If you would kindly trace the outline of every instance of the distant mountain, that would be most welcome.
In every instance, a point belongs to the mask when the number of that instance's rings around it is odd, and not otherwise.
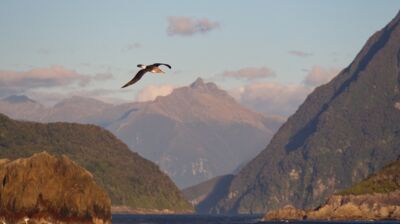
[[[24,95],[12,95],[7,97],[3,100],[6,102],[11,103],[35,103],[35,101],[31,99]]]
[[[113,106],[112,104],[105,103],[101,101],[94,99],[76,96],[69,98],[64,100],[58,103],[49,110],[44,121],[49,122],[61,121],[66,122],[75,122],[86,123],[85,120],[88,117],[101,112],[102,111]]]
[[[12,95],[1,100],[0,101],[0,108],[1,108],[0,112],[12,117],[16,119],[41,121],[46,117],[48,109],[41,104],[31,99],[24,95]]]
[[[233,179],[227,194],[214,208],[214,212],[263,212],[269,209],[279,208],[289,204],[299,208],[309,208],[320,204],[336,190],[348,187],[380,169],[385,164],[397,158],[400,152],[400,12],[389,24],[370,38],[351,64],[341,72],[331,82],[315,89],[300,107],[276,133],[267,148],[243,168]]]
[[[269,140],[277,127],[272,120],[260,114],[251,111],[238,104],[232,97],[212,83],[204,83],[202,79],[199,79],[189,86],[176,89],[168,96],[160,97],[153,101],[142,105],[137,108],[131,108],[128,115],[106,127],[146,158],[156,162],[175,182],[181,188],[193,185],[213,177],[233,172],[237,165],[255,156]]]
[[[157,163],[174,181],[181,188],[191,186],[216,176],[232,173],[238,165],[250,161],[268,142],[273,134],[283,122],[282,118],[272,116],[268,117],[245,108],[238,103],[226,92],[220,89],[213,83],[206,83],[200,78],[189,86],[176,89],[169,95],[150,102],[111,105],[97,100],[79,97],[67,99],[44,111],[40,111],[40,115],[24,116],[14,116],[13,110],[5,108],[0,105],[0,112],[4,112],[8,115],[19,119],[34,120],[45,122],[62,121],[97,124],[109,130],[126,143],[132,149],[138,152],[146,158]]]
[[[111,199],[113,205],[126,205],[134,208],[149,209],[167,209],[175,211],[191,211],[191,206],[183,197],[178,189],[170,179],[153,163],[130,151],[128,147],[108,131],[93,125],[88,125],[65,123],[55,123],[45,124],[30,122],[12,120],[0,113],[0,158],[16,159],[22,157],[27,157],[44,150],[55,155],[66,155],[71,159],[92,173],[97,183],[107,192]]]

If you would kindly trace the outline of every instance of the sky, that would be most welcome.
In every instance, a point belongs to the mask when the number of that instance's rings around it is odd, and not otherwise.
[[[289,116],[315,87],[327,82],[351,62],[371,35],[385,26],[400,10],[400,1],[396,0],[276,0],[250,1],[224,0],[182,1],[178,0],[84,1],[35,1],[1,0],[0,8],[0,99],[15,94],[24,94],[47,105],[51,105],[67,97],[78,95],[95,98],[114,103],[151,100],[160,95],[169,94],[174,88],[188,85],[200,77],[207,81],[214,82],[246,106],[269,115]],[[165,74],[147,74],[139,83],[124,89],[120,88],[138,72],[137,64],[151,64],[157,62],[169,63],[173,69],[163,68]]]

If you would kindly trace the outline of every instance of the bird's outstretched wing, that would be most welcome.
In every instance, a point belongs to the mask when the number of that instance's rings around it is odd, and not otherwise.
[[[158,66],[162,65],[167,66],[170,70],[172,68],[169,64],[161,63],[156,63],[152,65],[159,67]]]
[[[120,88],[124,88],[133,84],[139,81],[147,71],[144,69],[141,70],[134,76],[135,77],[123,86]]]

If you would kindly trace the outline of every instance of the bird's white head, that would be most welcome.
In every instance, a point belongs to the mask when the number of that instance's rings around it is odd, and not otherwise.
[[[137,67],[144,69],[147,67],[146,65],[142,64],[138,64]]]

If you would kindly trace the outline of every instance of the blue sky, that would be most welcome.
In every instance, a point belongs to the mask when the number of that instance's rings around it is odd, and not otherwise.
[[[239,101],[262,112],[287,116],[294,110],[313,86],[323,83],[350,63],[369,37],[388,23],[397,13],[400,8],[400,0],[354,0],[318,1],[314,0],[280,1],[144,1],[0,1],[0,98],[12,94],[26,94],[40,101],[54,102],[70,95],[83,95],[116,102],[148,99],[158,94],[166,94],[171,88],[190,84],[198,77],[214,82],[234,95]],[[137,70],[137,63],[167,62],[173,66],[172,70],[165,69],[166,75],[147,75],[138,83],[130,88],[121,90],[120,86],[130,80]],[[270,96],[259,102],[254,98],[261,97],[267,95],[285,94],[284,103]],[[258,108],[254,106],[261,103],[271,105]]]

